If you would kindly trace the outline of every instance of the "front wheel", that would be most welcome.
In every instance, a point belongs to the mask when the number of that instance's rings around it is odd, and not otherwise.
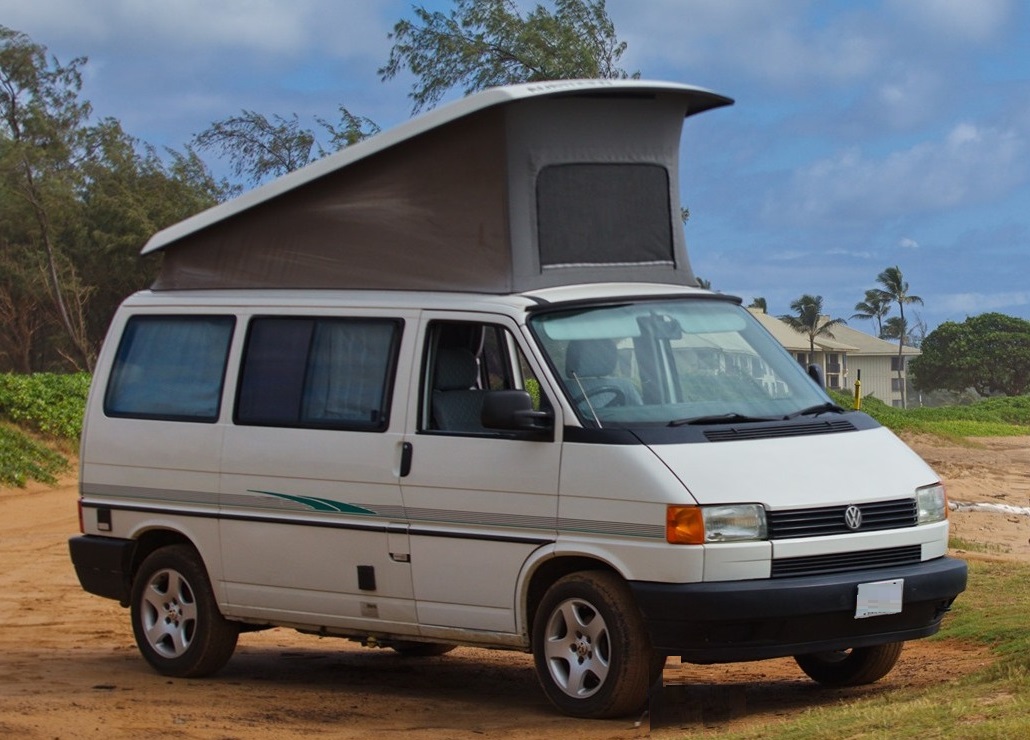
[[[875,682],[891,671],[900,656],[903,646],[902,641],[855,649],[823,652],[795,656],[795,660],[804,673],[819,683],[838,687],[862,685]]]
[[[546,695],[557,708],[568,715],[585,718],[619,717],[641,709],[646,701],[650,682],[658,663],[648,637],[643,619],[625,582],[615,574],[602,571],[588,571],[568,575],[557,581],[545,594],[535,616],[533,630],[533,652],[537,674]]]
[[[163,675],[178,677],[197,677],[211,674],[222,668],[234,652],[239,632],[238,624],[225,619],[219,611],[206,570],[196,551],[188,545],[172,545],[155,550],[142,563],[133,582],[131,598],[131,618],[137,646],[148,663]]]

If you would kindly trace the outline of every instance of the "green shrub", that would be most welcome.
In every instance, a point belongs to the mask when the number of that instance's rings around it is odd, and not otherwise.
[[[65,456],[50,447],[65,449],[76,445],[81,434],[83,414],[91,376],[85,373],[65,374],[40,373],[31,375],[0,374],[0,418],[13,426],[0,424],[0,485],[24,486],[28,481],[33,480],[52,485],[57,482],[57,475],[67,470],[69,464]],[[29,434],[41,436],[43,441],[38,441]]]
[[[66,374],[39,373],[30,375],[0,374],[0,417],[50,439],[77,442],[81,433],[83,414],[91,377],[88,373]]]

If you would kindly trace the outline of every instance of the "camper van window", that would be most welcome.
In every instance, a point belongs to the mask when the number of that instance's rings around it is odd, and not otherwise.
[[[466,434],[497,434],[482,425],[480,417],[485,394],[492,390],[528,389],[537,408],[551,408],[541,396],[540,386],[511,333],[501,326],[466,322],[436,322],[430,327],[429,350],[425,365],[423,386],[426,390],[422,430]]]
[[[386,319],[363,319],[262,317],[253,319],[249,329],[242,366],[235,418],[236,424],[383,431],[388,425],[389,398],[402,323]]]
[[[627,263],[673,265],[673,244],[668,171],[661,165],[629,163],[605,164],[591,163],[554,165],[543,168],[537,177],[537,200],[540,261],[543,268],[577,265]]]
[[[763,420],[779,419],[829,400],[795,361],[748,312],[730,300],[691,299],[644,301],[566,310],[541,310],[529,322],[570,402],[586,425],[607,427],[680,424],[690,420],[717,416]]]
[[[232,316],[184,316],[138,315],[129,318],[116,355],[105,397],[104,410],[107,416],[204,422],[217,421],[228,352],[235,320]]]

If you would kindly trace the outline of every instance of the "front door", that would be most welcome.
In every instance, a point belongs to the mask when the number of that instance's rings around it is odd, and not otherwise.
[[[515,323],[504,317],[426,312],[421,323],[422,362],[417,411],[409,411],[410,466],[400,480],[409,526],[412,576],[419,622],[425,630],[435,626],[510,633],[516,630],[517,582],[525,561],[537,550],[555,541],[561,440],[517,439],[482,427],[478,413],[484,394],[491,390],[527,389],[544,409],[554,409],[537,379],[541,375],[527,354]],[[560,437],[561,423],[555,423],[556,437]]]

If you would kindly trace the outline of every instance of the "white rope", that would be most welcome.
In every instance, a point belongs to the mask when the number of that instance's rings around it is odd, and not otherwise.
[[[1014,515],[1021,516],[1030,516],[1030,507],[1023,507],[1006,504],[975,502],[963,502],[949,501],[949,509],[956,512],[977,511]]]

